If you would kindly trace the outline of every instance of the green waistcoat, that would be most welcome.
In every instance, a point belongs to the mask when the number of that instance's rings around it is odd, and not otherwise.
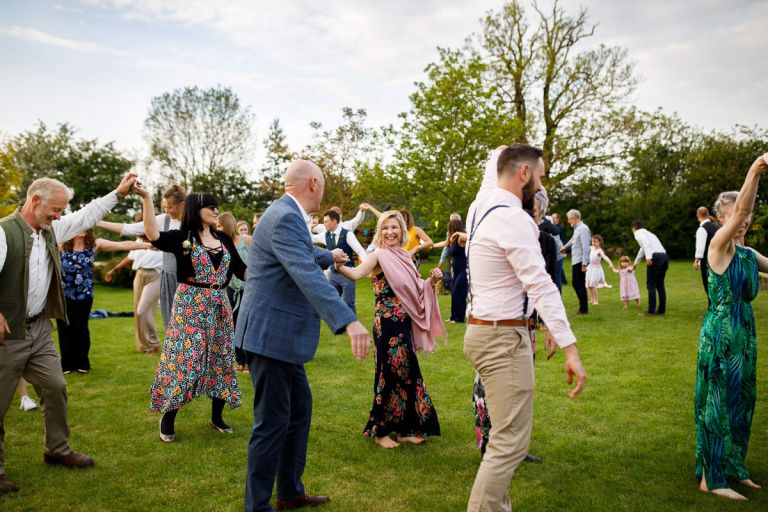
[[[23,339],[25,335],[25,326],[29,280],[29,262],[33,241],[31,236],[34,232],[22,217],[18,208],[14,213],[0,220],[0,227],[5,233],[7,249],[6,259],[0,274],[0,311],[10,326],[11,332],[6,338],[11,339]],[[60,255],[54,233],[51,229],[42,229],[41,233],[54,268],[43,314],[48,318],[52,317],[66,321],[66,305],[61,278],[61,270]]]

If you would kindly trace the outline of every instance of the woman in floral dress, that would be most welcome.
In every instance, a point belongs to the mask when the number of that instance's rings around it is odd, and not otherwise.
[[[744,237],[750,223],[760,175],[768,171],[768,152],[753,163],[740,192],[721,193],[715,205],[715,210],[723,226],[714,236],[708,249],[709,273],[708,293],[711,303],[704,319],[700,335],[696,379],[694,413],[696,433],[696,474],[700,479],[700,490],[737,500],[746,499],[743,495],[730,488],[726,478],[734,479],[748,488],[760,488],[751,480],[745,464],[756,397],[756,374],[757,340],[751,301],[756,297],[759,287],[758,271],[768,272],[768,259],[750,248],[744,247]]]
[[[223,421],[222,414],[225,402],[233,408],[240,406],[241,396],[234,366],[233,330],[232,311],[226,292],[227,285],[233,274],[244,280],[246,268],[229,236],[215,229],[218,212],[216,199],[210,194],[192,193],[186,198],[183,221],[179,230],[158,232],[151,196],[145,190],[139,190],[143,200],[145,234],[156,248],[176,255],[178,281],[163,349],[151,389],[150,410],[164,414],[160,423],[160,439],[165,442],[175,442],[175,418],[179,409],[197,396],[208,395],[212,400],[211,425],[220,432],[231,433],[233,429]]]
[[[421,280],[409,252],[404,249],[407,239],[406,223],[398,211],[383,212],[378,220],[376,232],[372,243],[376,250],[368,255],[361,265],[355,268],[337,265],[337,270],[347,278],[355,280],[371,274],[376,301],[373,333],[376,351],[373,403],[368,422],[363,433],[384,448],[394,448],[404,441],[420,445],[429,436],[440,435],[440,428],[436,412],[420,371],[416,350],[434,350],[434,337],[445,335],[433,285],[443,278],[439,269],[433,269],[428,280]],[[389,436],[394,433],[396,441]]]

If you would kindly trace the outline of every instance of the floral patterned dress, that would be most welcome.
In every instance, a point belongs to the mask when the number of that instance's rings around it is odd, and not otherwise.
[[[82,251],[62,251],[60,255],[62,279],[67,310],[68,322],[57,320],[62,371],[67,372],[79,370],[86,371],[91,369],[89,354],[91,342],[89,327],[89,319],[94,299],[94,289],[93,280],[95,252],[93,248],[87,248]]]
[[[756,398],[756,374],[757,342],[754,316],[751,304],[759,290],[758,264],[754,253],[749,249],[737,246],[732,260],[722,276],[709,269],[708,293],[711,303],[704,320],[700,334],[695,393],[696,464],[695,472],[699,479],[704,471],[709,490],[728,487],[726,477],[742,480],[750,478],[744,462],[747,452]]]
[[[151,411],[162,413],[179,408],[196,397],[204,395],[225,400],[233,408],[240,406],[241,395],[234,367],[233,329],[232,312],[225,286],[231,255],[223,243],[221,263],[216,267],[207,251],[193,238],[189,252],[195,272],[195,282],[221,285],[220,289],[206,288],[179,283],[176,289],[164,346],[151,389]]]
[[[382,272],[372,278],[376,302],[375,307],[374,327],[375,359],[374,398],[369,419],[363,433],[370,437],[383,437],[393,432],[401,436],[429,436],[440,435],[440,427],[434,406],[425,386],[413,345],[411,319],[398,298],[388,284]]]

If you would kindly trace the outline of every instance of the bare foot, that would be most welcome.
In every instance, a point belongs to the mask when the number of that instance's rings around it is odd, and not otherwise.
[[[747,501],[746,497],[733,490],[729,488],[725,488],[715,489],[710,491],[707,486],[706,481],[705,475],[703,475],[700,484],[700,490],[705,493],[710,493],[715,495],[733,500],[742,501]]]
[[[623,309],[628,309],[628,307],[629,306],[625,305],[624,304]]]
[[[388,436],[384,436],[382,437],[375,437],[375,443],[382,447],[390,449],[399,447],[399,443],[394,441]]]
[[[748,487],[755,489],[761,489],[762,487],[758,484],[757,484],[750,479],[745,479],[738,481],[742,484]]]
[[[421,444],[427,441],[426,437],[412,436],[406,437],[402,437],[398,435],[396,440],[400,443],[411,443],[417,445]]]

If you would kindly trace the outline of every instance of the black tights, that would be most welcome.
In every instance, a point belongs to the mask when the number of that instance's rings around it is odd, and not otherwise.
[[[228,425],[223,420],[222,415],[225,404],[225,400],[218,398],[212,398],[212,403],[211,422],[219,427],[228,428]],[[175,409],[166,412],[163,416],[161,422],[161,432],[165,435],[172,435],[175,431],[174,422],[179,409]]]

